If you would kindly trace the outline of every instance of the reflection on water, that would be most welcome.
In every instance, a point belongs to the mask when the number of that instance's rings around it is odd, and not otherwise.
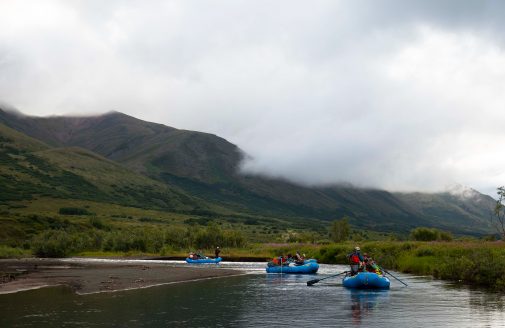
[[[385,302],[389,294],[389,290],[349,290],[350,297],[351,303],[350,309],[352,313],[353,323],[359,326],[364,318],[372,314],[374,310],[379,307],[379,302]]]
[[[263,327],[267,326],[284,327],[470,327],[504,327],[504,295],[454,286],[427,278],[398,275],[409,284],[408,288],[393,282],[390,291],[349,290],[342,287],[340,278],[325,280],[311,287],[306,287],[306,282],[316,276],[292,275],[268,275],[259,270],[265,264],[257,264],[250,275],[181,284],[131,291],[79,296],[64,288],[50,288],[8,295],[0,295],[0,327],[210,327]],[[322,265],[320,277],[342,271],[343,267]]]

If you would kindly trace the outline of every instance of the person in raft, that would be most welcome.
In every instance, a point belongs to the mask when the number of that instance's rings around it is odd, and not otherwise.
[[[364,263],[364,258],[362,254],[360,252],[360,247],[356,246],[353,252],[347,256],[350,262],[351,274],[351,275],[355,275],[356,274],[362,269],[363,269]]]
[[[366,271],[375,273],[381,275],[382,273],[379,266],[376,263],[366,252],[364,255],[365,271],[366,269]]]
[[[193,260],[197,260],[203,258],[204,258],[201,254],[194,252],[190,252],[189,254],[189,258]]]
[[[218,245],[215,249],[215,258],[218,258],[221,251],[219,246]]]
[[[273,258],[273,260],[271,262],[273,266],[288,265],[289,265],[288,260],[287,262],[287,257],[280,255],[280,256]]]
[[[300,255],[300,253],[298,250],[295,255],[295,264],[300,265],[304,264],[304,256]]]
[[[208,257],[204,255],[202,251],[200,250],[198,250],[195,254],[196,259],[207,259]]]

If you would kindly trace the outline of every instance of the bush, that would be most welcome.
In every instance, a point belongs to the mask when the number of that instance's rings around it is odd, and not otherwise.
[[[103,250],[105,251],[128,252],[133,250],[136,251],[147,252],[147,242],[145,236],[137,233],[133,233],[128,231],[122,232],[115,232],[107,234],[104,239],[104,243]]]
[[[194,235],[193,241],[191,245],[197,248],[213,248],[217,246],[226,247],[242,247],[246,245],[245,238],[240,231],[234,230],[222,231],[218,225],[214,223],[210,223],[206,229],[202,230],[198,230]]]
[[[91,215],[94,213],[92,213],[87,210],[82,208],[68,207],[64,207],[59,209],[59,214],[64,215]]]
[[[345,217],[340,220],[336,221],[335,220],[332,224],[331,223],[329,235],[330,233],[330,239],[334,241],[335,242],[342,242],[348,239],[349,238],[350,228],[349,221],[347,217]]]
[[[164,231],[164,244],[178,249],[185,248],[189,248],[193,245],[194,241],[194,236],[200,229],[193,227],[184,228],[180,227],[170,227]]]
[[[420,241],[452,241],[453,237],[451,233],[449,232],[439,230],[434,228],[419,227],[411,231],[411,237],[413,240]]]
[[[68,255],[71,251],[71,240],[69,236],[65,231],[57,230],[50,231],[46,231],[35,237],[32,243],[32,247],[34,255],[38,257],[64,257]]]
[[[110,231],[111,229],[112,228],[108,225],[103,223],[104,222],[100,219],[95,217],[93,217],[89,219],[89,222],[91,226],[99,230],[105,230]]]
[[[429,228],[421,227],[419,227],[411,231],[411,236],[413,240],[422,241],[434,241],[438,239],[438,230]]]
[[[439,234],[439,240],[444,241],[452,241],[453,239],[453,235],[449,232],[444,231],[440,231]]]
[[[26,255],[26,252],[23,250],[19,248],[15,248],[3,245],[0,245],[0,258],[18,258],[22,257]]]

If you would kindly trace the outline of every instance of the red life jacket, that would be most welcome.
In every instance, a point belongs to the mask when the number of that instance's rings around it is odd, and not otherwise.
[[[350,256],[350,260],[352,264],[358,264],[360,263],[359,256],[357,254],[353,254]]]

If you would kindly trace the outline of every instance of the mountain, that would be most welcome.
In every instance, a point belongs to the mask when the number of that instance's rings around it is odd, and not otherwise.
[[[140,207],[156,208],[175,211],[189,211],[206,205],[203,201],[190,197],[180,190],[141,175],[85,149],[72,147],[60,148],[53,148],[44,143],[27,136],[0,123],[0,193],[0,202],[12,201],[29,200],[35,197],[45,197],[65,199],[81,199]]]
[[[475,231],[484,232],[486,231],[495,232],[490,226],[490,220],[496,201],[490,196],[484,195],[473,189],[461,186],[456,186],[443,193],[428,194],[426,193],[396,193],[395,196],[411,206],[429,220],[431,226],[436,226],[448,230],[454,230],[457,226],[459,231]]]
[[[0,122],[51,147],[59,147],[75,153],[87,151],[103,161],[108,160],[109,165],[117,165],[150,181],[174,190],[211,205],[250,215],[302,219],[308,222],[312,219],[331,220],[349,216],[353,225],[378,231],[393,231],[406,232],[417,226],[433,226],[464,234],[482,234],[492,232],[487,213],[494,203],[491,197],[480,194],[476,197],[463,199],[451,193],[426,194],[418,193],[391,193],[383,190],[363,189],[346,186],[308,188],[286,181],[257,176],[239,174],[239,165],[245,155],[237,146],[215,135],[199,132],[183,130],[140,120],[118,112],[111,112],[103,115],[84,117],[29,117],[0,110]],[[53,150],[44,158],[50,160],[58,152]]]
[[[168,172],[180,177],[186,177],[208,183],[212,183],[224,180],[235,172],[237,163],[241,160],[241,154],[238,148],[225,140],[216,136],[204,133],[177,129],[158,124],[142,121],[118,112],[111,112],[103,115],[88,117],[31,117],[0,111],[0,122],[10,127],[55,147],[65,147],[72,146],[84,148],[101,155],[111,160],[121,163],[142,173],[158,176]]]

